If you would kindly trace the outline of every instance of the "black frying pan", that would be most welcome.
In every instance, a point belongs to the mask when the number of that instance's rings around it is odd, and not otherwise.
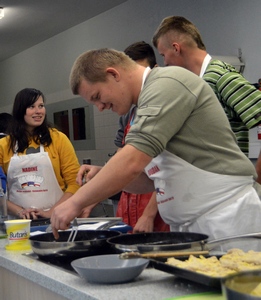
[[[164,251],[187,250],[201,250],[208,249],[218,244],[221,244],[229,240],[236,239],[257,237],[261,238],[261,232],[254,233],[244,234],[222,238],[210,241],[208,241],[208,235],[203,234],[199,233],[187,232],[154,232],[150,233],[124,234],[119,236],[110,238],[106,241],[113,246],[118,253],[134,251],[135,252],[144,253],[153,251],[156,252]]]
[[[151,233],[123,234],[121,236],[109,238],[107,242],[120,252],[136,251],[141,253],[153,251],[169,251],[185,249],[189,249],[196,245],[199,246],[204,245],[206,240],[208,239],[208,235],[198,233],[184,232],[153,232]]]
[[[33,252],[39,256],[39,258],[43,258],[46,260],[56,258],[67,258],[74,259],[94,255],[107,254],[114,253],[111,246],[107,242],[107,238],[115,237],[121,234],[121,232],[108,230],[79,230],[74,241],[75,242],[67,242],[68,238],[70,234],[70,231],[63,231],[59,232],[59,239],[55,240],[52,232],[36,235],[29,238]]]

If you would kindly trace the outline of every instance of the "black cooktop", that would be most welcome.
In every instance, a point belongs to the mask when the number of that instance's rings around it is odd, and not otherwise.
[[[22,255],[24,255],[40,262],[53,266],[57,267],[62,270],[78,276],[78,273],[75,271],[71,265],[71,262],[75,259],[70,259],[67,257],[61,257],[57,258],[55,257],[49,258],[51,257],[46,258],[42,257],[40,258],[34,253],[26,253]]]

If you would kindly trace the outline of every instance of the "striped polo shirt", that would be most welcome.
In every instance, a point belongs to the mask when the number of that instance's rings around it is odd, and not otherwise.
[[[236,137],[240,149],[248,156],[249,142],[249,130],[261,123],[261,92],[258,90],[241,75],[237,71],[234,67],[220,60],[211,60],[206,69],[203,78],[212,88],[220,102],[229,120],[232,129]]]

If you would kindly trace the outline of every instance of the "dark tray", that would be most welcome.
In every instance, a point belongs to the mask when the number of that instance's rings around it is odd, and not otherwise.
[[[37,218],[39,219],[35,219],[31,221],[31,227],[38,226],[49,225],[50,223],[50,218]]]
[[[211,287],[221,289],[221,280],[225,278],[226,277],[212,277],[199,273],[188,270],[183,268],[179,268],[165,263],[166,259],[165,261],[161,260],[160,261],[153,259],[151,259],[151,267],[152,267],[158,270],[169,273],[182,278]]]

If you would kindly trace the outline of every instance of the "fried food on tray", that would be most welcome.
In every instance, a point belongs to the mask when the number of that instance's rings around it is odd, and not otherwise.
[[[261,269],[261,252],[256,252],[251,250],[247,252],[239,249],[232,249],[218,259],[216,256],[206,257],[202,256],[196,257],[192,255],[189,256],[189,259],[184,261],[173,258],[169,258],[166,263],[177,267],[204,274],[208,276],[215,277],[224,277],[235,273],[241,271]]]

